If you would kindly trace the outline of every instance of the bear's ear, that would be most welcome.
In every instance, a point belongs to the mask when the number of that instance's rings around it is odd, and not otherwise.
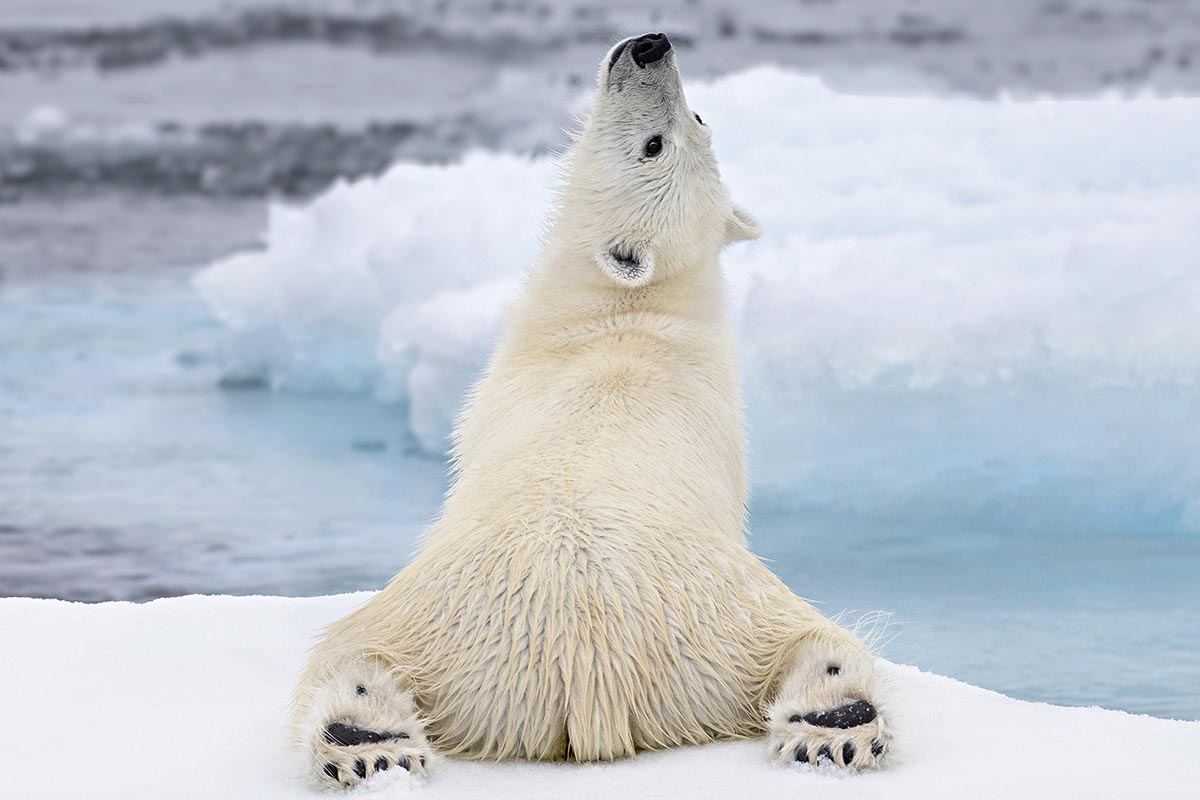
[[[757,239],[761,235],[762,229],[756,219],[747,211],[739,206],[733,205],[730,216],[726,219],[725,232],[725,244],[741,241]]]
[[[643,287],[653,278],[654,260],[649,248],[621,243],[596,253],[596,260],[607,275],[620,286],[631,288]]]

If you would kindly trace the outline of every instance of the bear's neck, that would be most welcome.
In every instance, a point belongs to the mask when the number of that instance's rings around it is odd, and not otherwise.
[[[738,540],[743,536],[747,495],[742,408],[735,347],[716,252],[699,264],[673,265],[668,276],[636,290],[612,286],[588,255],[549,251],[530,275],[521,296],[509,308],[507,330],[459,423],[456,435],[456,476],[442,516],[449,528],[481,519],[546,520],[565,518],[592,521],[606,530],[624,529],[610,519],[626,519],[630,502],[637,506],[637,531],[715,531]]]
[[[694,347],[719,340],[722,350],[731,338],[727,310],[728,300],[716,250],[686,263],[656,263],[656,277],[646,286],[631,288],[618,286],[604,273],[589,253],[550,246],[528,278],[524,291],[514,307],[509,330],[514,337],[550,348],[571,347],[593,337],[624,333],[643,333],[662,339],[680,339],[680,344]]]

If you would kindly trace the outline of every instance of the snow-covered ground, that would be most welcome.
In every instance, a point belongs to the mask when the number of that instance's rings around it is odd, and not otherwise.
[[[315,630],[362,603],[367,594],[301,599],[262,597],[185,597],[142,604],[114,603],[87,605],[45,600],[0,599],[0,627],[6,638],[0,653],[0,796],[30,800],[160,800],[315,797],[300,783],[298,762],[285,746],[286,707],[294,678]],[[883,773],[847,777],[829,769],[768,767],[761,742],[728,743],[641,756],[635,760],[603,765],[474,764],[440,760],[426,784],[392,772],[355,794],[383,798],[574,798],[752,798],[785,797],[931,799],[1136,798],[1193,798],[1200,781],[1200,723],[1170,721],[1096,709],[1065,708],[1022,702],[906,666],[883,664],[887,698],[898,733],[897,762]]]
[[[755,480],[761,501],[784,496],[790,505],[907,518],[1004,518],[1006,528],[1045,524],[1047,508],[1061,521],[1113,529],[1200,529],[1200,410],[1192,399],[1200,374],[1200,100],[1150,97],[1021,102],[847,95],[797,74],[765,67],[688,89],[691,103],[713,128],[722,166],[736,197],[762,218],[764,239],[731,249],[725,257],[745,367]],[[273,207],[264,246],[218,262],[196,281],[216,313],[240,334],[231,374],[253,374],[285,390],[372,390],[381,400],[406,402],[410,430],[429,453],[441,453],[459,404],[497,336],[504,303],[533,259],[555,176],[553,163],[479,152],[450,167],[398,164],[380,178],[336,186],[307,205]]]

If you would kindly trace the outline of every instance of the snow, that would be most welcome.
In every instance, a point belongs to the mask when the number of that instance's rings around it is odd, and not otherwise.
[[[4,776],[3,796],[30,800],[252,797],[258,799],[312,797],[298,778],[299,763],[285,745],[286,703],[305,651],[317,629],[366,600],[368,593],[315,598],[189,596],[146,603],[77,604],[50,600],[0,599],[0,629],[5,630],[5,647],[0,653],[0,703],[6,723],[0,727],[0,771]],[[898,763],[882,773],[846,777],[826,769],[768,767],[761,742],[728,743],[640,756],[637,760],[601,765],[474,764],[439,759],[427,784],[393,773],[359,791],[360,796],[440,798],[615,798],[759,798],[764,797],[883,798],[1174,798],[1193,797],[1200,780],[1200,725],[1095,709],[1067,708],[1022,702],[906,666],[882,663],[888,707],[898,731]]]
[[[894,518],[1002,519],[1007,528],[1079,523],[1106,529],[1200,530],[1200,410],[1189,400],[1200,376],[1200,264],[1200,99],[1101,96],[1083,100],[998,101],[840,94],[812,79],[768,67],[688,88],[691,102],[713,128],[723,171],[737,198],[761,217],[764,239],[729,249],[725,258],[745,366],[753,468],[759,500]],[[451,166],[397,165],[381,177],[336,186],[304,206],[273,206],[262,247],[216,262],[198,277],[197,286],[217,314],[236,332],[227,369],[263,373],[277,389],[369,392],[405,407],[410,428],[426,451],[441,453],[464,392],[480,371],[498,332],[504,302],[532,260],[557,174],[553,162],[478,152]]]

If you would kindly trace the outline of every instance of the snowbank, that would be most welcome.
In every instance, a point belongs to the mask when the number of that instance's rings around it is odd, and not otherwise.
[[[41,800],[173,798],[311,798],[297,777],[299,765],[285,746],[285,709],[293,681],[314,631],[364,601],[366,593],[322,598],[186,597],[144,604],[112,603],[89,605],[44,600],[0,599],[0,628],[6,636],[0,656],[0,769],[3,797]],[[1066,708],[1022,702],[906,666],[884,664],[889,704],[899,732],[899,763],[883,773],[848,777],[824,770],[768,767],[761,742],[731,743],[659,753],[609,765],[472,764],[441,760],[426,785],[391,774],[360,792],[363,796],[441,798],[744,798],[784,797],[907,798],[1191,798],[1200,782],[1200,723],[1170,721],[1096,709]]]
[[[962,99],[865,97],[837,94],[814,80],[773,69],[758,69],[688,90],[692,104],[714,128],[719,158],[736,197],[759,215],[767,232],[761,241],[729,250],[726,262],[745,363],[754,474],[761,498],[786,496],[791,505],[903,517],[1000,518],[1008,528],[1025,523],[1200,530],[1200,409],[1193,400],[1200,372],[1200,99],[1104,97],[1078,101],[986,102]],[[380,178],[336,187],[304,207],[273,207],[263,248],[210,265],[196,283],[217,314],[238,333],[229,370],[264,372],[278,389],[373,391],[383,400],[407,402],[410,427],[426,449],[440,453],[464,391],[480,370],[497,332],[504,301],[533,257],[555,174],[551,163],[478,153],[451,167],[398,165]]]

